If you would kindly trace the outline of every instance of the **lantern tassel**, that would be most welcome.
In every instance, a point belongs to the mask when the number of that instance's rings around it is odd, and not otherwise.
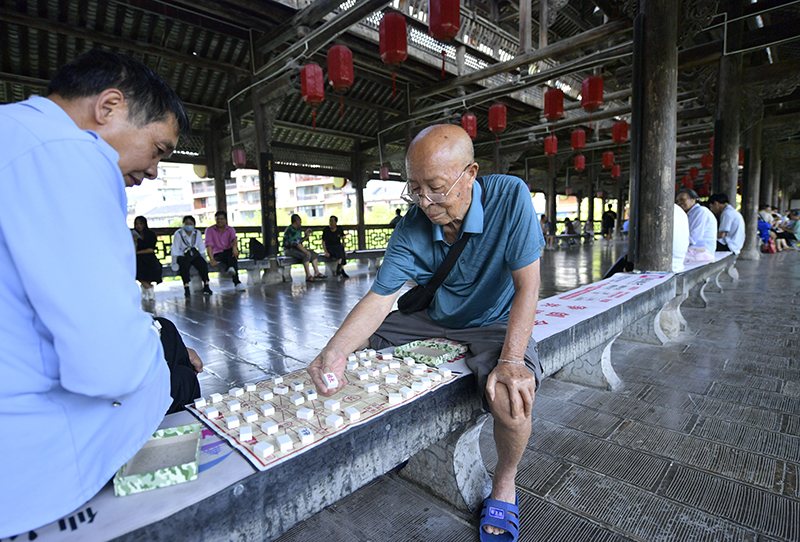
[[[392,98],[395,99],[396,97],[396,75],[393,67],[392,76],[393,82],[392,91],[393,89]]]
[[[313,124],[313,131],[316,131],[316,109],[312,110]]]
[[[442,55],[442,69],[441,76],[444,77],[445,75],[445,67],[446,51],[443,49],[441,53]]]
[[[343,95],[340,95],[340,118],[343,118]]]

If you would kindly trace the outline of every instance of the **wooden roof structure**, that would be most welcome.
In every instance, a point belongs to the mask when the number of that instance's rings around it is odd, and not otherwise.
[[[467,110],[478,116],[477,159],[483,164],[526,177],[533,189],[541,189],[549,162],[543,154],[543,140],[551,128],[542,117],[542,85],[556,85],[565,91],[565,117],[553,126],[561,143],[555,169],[562,178],[570,173],[569,133],[576,127],[596,128],[597,135],[588,137],[587,163],[592,164],[590,151],[617,150],[609,135],[614,120],[630,118],[632,18],[637,0],[462,0],[461,30],[452,44],[437,43],[427,32],[427,0],[315,0],[2,0],[0,7],[0,103],[15,102],[41,92],[60,66],[94,46],[127,53],[143,61],[174,87],[190,112],[193,135],[182,139],[174,160],[206,164],[211,147],[229,160],[231,144],[243,144],[250,160],[254,160],[253,102],[273,105],[271,148],[279,169],[347,174],[356,159],[365,170],[385,163],[399,179],[407,140],[418,130],[431,123],[457,122]],[[683,0],[679,36],[678,176],[701,160],[713,131],[718,63],[723,54],[741,54],[744,63],[742,130],[764,119],[764,155],[773,157],[793,180],[800,158],[800,1],[786,0],[737,1],[744,25],[739,49],[731,48],[731,20],[723,14],[730,4],[717,0]],[[327,48],[336,43],[349,46],[355,58],[355,84],[341,97],[330,90],[317,109],[316,130],[312,129],[311,109],[300,96],[299,71],[303,64],[314,61],[325,68]],[[392,68],[379,60],[378,25],[383,11],[402,11],[408,22],[409,60],[396,67],[397,94],[392,93]],[[580,82],[591,73],[605,77],[604,108],[590,117],[579,108]],[[488,130],[487,110],[495,102],[508,106],[508,128],[499,136],[500,156],[494,155],[496,139]],[[800,188],[800,178],[792,181],[793,189]],[[444,49],[446,74],[441,76]],[[527,45],[540,34],[539,44]],[[620,156],[625,171],[625,151]]]

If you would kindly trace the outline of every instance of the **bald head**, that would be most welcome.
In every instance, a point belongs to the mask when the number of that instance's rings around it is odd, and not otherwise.
[[[457,164],[462,168],[473,161],[473,150],[472,141],[466,131],[459,126],[447,124],[442,124],[429,127],[421,131],[414,139],[409,147],[406,159],[407,170],[413,169],[413,165],[420,161]]]

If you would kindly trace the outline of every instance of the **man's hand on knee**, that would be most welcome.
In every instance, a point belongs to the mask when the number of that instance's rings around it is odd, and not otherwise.
[[[203,372],[203,363],[197,352],[190,348],[186,348],[189,356],[189,360],[196,374]]]
[[[317,391],[321,395],[326,396],[330,396],[342,389],[348,383],[344,375],[347,361],[345,353],[333,347],[326,346],[322,351],[312,362],[308,367],[307,371],[311,377]],[[327,373],[333,373],[338,381],[338,386],[333,389],[328,388],[326,380],[323,376]]]
[[[507,363],[499,363],[489,375],[486,386],[486,394],[494,413],[499,409],[509,409],[505,414],[514,420],[530,417],[535,395],[536,383],[534,376],[525,366]],[[498,394],[498,384],[502,384],[506,388],[504,393]],[[501,404],[507,401],[507,405]],[[503,412],[498,411],[502,416]]]

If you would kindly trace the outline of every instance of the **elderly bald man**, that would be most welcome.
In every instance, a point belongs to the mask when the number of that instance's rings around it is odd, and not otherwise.
[[[494,433],[498,457],[491,495],[483,505],[481,539],[492,540],[507,530],[516,540],[519,520],[515,488],[516,470],[531,431],[531,409],[542,372],[532,335],[539,290],[539,259],[544,240],[535,215],[529,190],[521,179],[506,175],[490,175],[478,179],[478,164],[474,161],[472,143],[465,130],[453,125],[437,125],[423,130],[410,144],[406,159],[407,174],[406,199],[415,204],[394,230],[371,291],[357,304],[308,370],[320,395],[332,395],[345,385],[344,375],[347,354],[370,345],[378,349],[431,337],[444,337],[467,344],[466,363],[477,376],[479,390],[494,418]],[[457,262],[437,291],[428,309],[408,314],[390,311],[402,287],[408,279],[427,285],[454,243],[466,233],[471,233]],[[340,382],[338,389],[327,390],[322,374],[333,371]]]

